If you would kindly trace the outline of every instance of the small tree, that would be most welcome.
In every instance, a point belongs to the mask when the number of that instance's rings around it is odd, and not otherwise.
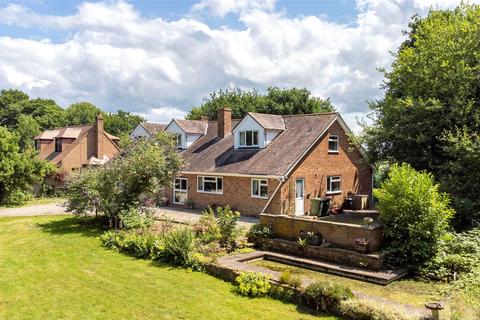
[[[449,226],[449,221],[455,212],[449,206],[450,201],[447,194],[439,192],[438,185],[434,183],[433,176],[429,173],[416,171],[408,164],[392,165],[387,180],[382,183],[379,189],[374,190],[374,194],[378,199],[378,209],[385,226],[385,258],[387,263],[391,265],[412,265],[417,266],[435,255],[439,241]]]

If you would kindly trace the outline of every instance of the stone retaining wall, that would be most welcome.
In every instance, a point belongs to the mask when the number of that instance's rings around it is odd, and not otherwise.
[[[323,238],[338,247],[350,250],[355,250],[355,243],[356,239],[365,237],[370,242],[370,252],[380,251],[383,243],[383,226],[377,226],[369,228],[359,225],[328,221],[318,219],[314,219],[310,217],[306,218],[283,215],[260,214],[260,224],[271,227],[273,232],[276,237],[287,239],[294,241],[298,239],[301,230],[319,232]]]

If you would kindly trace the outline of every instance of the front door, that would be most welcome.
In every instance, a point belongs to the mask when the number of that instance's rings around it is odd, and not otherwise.
[[[296,179],[295,184],[295,215],[303,215],[305,211],[304,210],[304,179]]]
[[[187,201],[188,185],[188,180],[185,178],[175,178],[173,193],[173,202],[177,204],[183,204]]]

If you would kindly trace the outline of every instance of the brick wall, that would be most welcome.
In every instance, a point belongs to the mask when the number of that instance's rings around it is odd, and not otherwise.
[[[193,201],[195,208],[202,209],[210,205],[219,205],[224,206],[228,205],[237,210],[243,215],[258,215],[267,203],[268,199],[251,198],[251,178],[245,177],[237,177],[223,176],[223,194],[214,194],[199,192],[197,190],[197,175],[183,175],[178,177],[184,177],[188,179],[188,199]],[[268,194],[271,195],[279,183],[276,179],[268,179]],[[166,188],[166,196],[169,200],[169,204],[173,204],[173,193],[172,188]]]
[[[350,250],[355,250],[355,241],[357,238],[364,237],[370,241],[370,251],[377,251],[381,249],[383,242],[383,228],[381,227],[370,229],[357,225],[346,224],[342,223],[325,221],[309,218],[293,217],[285,215],[278,215],[262,214],[260,217],[260,224],[267,226],[271,226],[276,237],[297,241],[301,230],[319,232],[325,240],[339,247]]]
[[[275,211],[271,211],[271,213],[281,213],[293,215],[295,210],[295,180],[302,177],[305,181],[305,212],[309,212],[311,204],[311,198],[326,196],[327,176],[341,176],[341,193],[328,197],[340,205],[342,204],[348,192],[352,192],[356,194],[368,194],[371,198],[372,188],[372,170],[370,166],[365,163],[358,150],[350,145],[346,134],[338,122],[335,122],[314,149],[309,152],[306,157],[293,171],[283,186],[281,192],[281,212]],[[339,137],[339,153],[328,153],[328,137],[330,133]]]

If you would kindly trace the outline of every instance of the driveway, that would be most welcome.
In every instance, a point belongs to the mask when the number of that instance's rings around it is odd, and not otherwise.
[[[199,220],[201,216],[201,212],[197,210],[189,210],[177,208],[162,207],[156,209],[156,218],[163,220],[173,220],[177,222],[189,224],[193,224]],[[242,216],[238,223],[239,226],[249,228],[254,224],[258,223],[259,219],[256,217]]]
[[[66,213],[65,207],[64,207],[59,203],[53,203],[49,204],[37,205],[21,207],[13,208],[0,208],[0,216],[27,216],[50,215],[56,215]]]

